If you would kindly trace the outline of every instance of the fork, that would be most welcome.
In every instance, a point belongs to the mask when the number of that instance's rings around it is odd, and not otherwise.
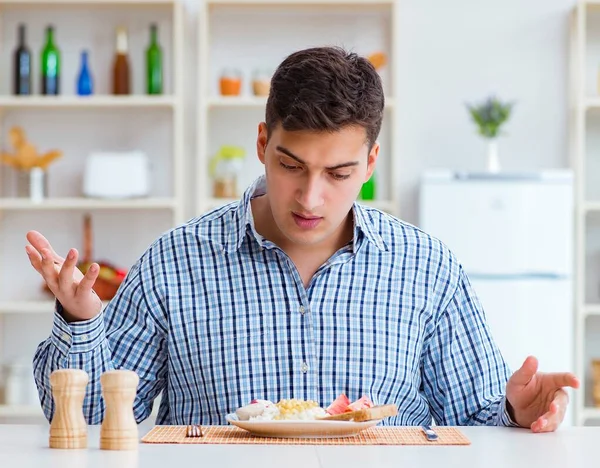
[[[186,431],[186,437],[203,437],[202,429],[200,425],[188,425]]]
[[[428,441],[435,441],[439,438],[438,437],[437,433],[432,429],[430,425],[422,425],[421,427],[424,432],[426,436]]]

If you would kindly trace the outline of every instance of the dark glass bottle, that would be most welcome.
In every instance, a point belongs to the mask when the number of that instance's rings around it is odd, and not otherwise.
[[[127,30],[123,27],[119,27],[117,30],[116,49],[116,53],[113,65],[113,94],[118,95],[126,95],[130,94],[130,68],[128,54],[128,45]]]
[[[158,32],[157,25],[151,25],[150,44],[146,52],[147,82],[147,94],[152,95],[158,95],[163,93],[163,70],[162,51],[158,41]]]
[[[26,44],[26,30],[25,25],[20,24],[18,30],[18,45],[14,52],[13,73],[13,93],[16,95],[28,95],[32,94],[32,70],[31,53]]]
[[[56,95],[60,94],[60,52],[54,41],[54,29],[52,26],[48,26],[46,30],[46,43],[42,51],[41,65],[42,75],[42,95]]]

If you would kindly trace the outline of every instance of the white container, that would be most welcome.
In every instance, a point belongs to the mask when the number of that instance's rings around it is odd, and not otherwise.
[[[107,198],[114,199],[144,197],[148,196],[150,188],[149,175],[149,162],[147,156],[141,151],[117,153],[101,152],[89,154],[86,163],[83,186],[84,196],[96,198]]]
[[[5,405],[33,406],[39,405],[39,398],[33,375],[33,369],[31,364],[16,362],[6,366],[4,383],[5,381]]]

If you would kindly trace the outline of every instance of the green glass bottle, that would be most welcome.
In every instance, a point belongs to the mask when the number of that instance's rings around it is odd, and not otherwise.
[[[360,200],[374,200],[376,196],[376,186],[375,173],[373,173],[368,181],[364,183],[361,189],[359,196]]]
[[[54,41],[54,30],[53,26],[48,26],[46,29],[46,42],[42,52],[41,62],[42,80],[42,95],[56,95],[60,94],[60,52]]]
[[[163,70],[162,51],[158,41],[158,29],[156,24],[152,24],[151,27],[150,44],[146,52],[147,80],[147,94],[152,95],[158,95],[163,93]]]

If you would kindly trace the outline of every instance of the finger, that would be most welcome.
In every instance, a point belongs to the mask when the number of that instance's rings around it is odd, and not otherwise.
[[[92,263],[85,274],[83,278],[80,282],[75,295],[81,295],[86,294],[90,292],[98,276],[99,272],[99,265],[96,263]]]
[[[65,291],[69,290],[72,286],[73,282],[73,274],[75,266],[77,262],[78,257],[78,253],[76,249],[70,249],[64,262],[61,268],[59,275],[59,285],[61,289]]]
[[[538,367],[538,362],[536,358],[530,355],[524,362],[521,368],[514,372],[510,380],[512,384],[521,385],[527,385],[535,375],[537,371]]]
[[[558,388],[566,387],[579,388],[580,383],[578,378],[574,374],[570,373],[552,373],[550,374],[546,374],[543,378],[549,378],[552,382],[555,387]]]
[[[50,251],[52,258],[62,264],[64,262],[64,258],[57,254],[52,247],[48,240],[40,233],[36,231],[29,231],[26,235],[27,239],[31,244],[40,254],[43,249],[47,249]]]
[[[568,394],[563,389],[559,389],[555,394],[555,397],[549,406],[548,411],[534,422],[530,428],[535,432],[551,432],[556,430],[560,425],[564,419],[569,399]]]
[[[41,261],[42,261],[41,256],[33,247],[28,245],[25,248],[27,254],[31,264],[37,272],[41,275],[42,275]]]
[[[58,287],[58,268],[53,259],[52,252],[48,249],[43,248],[41,252],[42,259],[41,264],[42,275],[47,284],[50,288],[56,295],[56,291]]]

